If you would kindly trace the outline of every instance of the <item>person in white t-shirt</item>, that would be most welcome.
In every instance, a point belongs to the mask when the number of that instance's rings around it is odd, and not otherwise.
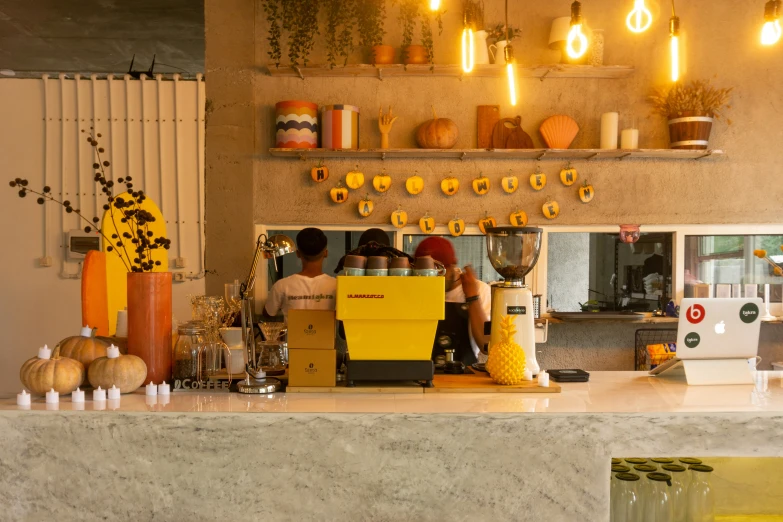
[[[264,309],[264,317],[269,320],[282,312],[286,319],[290,309],[335,310],[336,280],[323,272],[323,264],[328,254],[326,236],[319,228],[305,228],[297,234],[296,240],[297,248],[296,254],[302,264],[302,270],[298,273],[279,280],[271,287]]]

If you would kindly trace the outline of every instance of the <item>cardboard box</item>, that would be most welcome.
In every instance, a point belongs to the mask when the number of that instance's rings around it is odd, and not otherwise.
[[[312,349],[289,349],[289,386],[304,387],[336,387],[336,368],[337,354],[336,350]]]
[[[288,311],[287,334],[288,349],[312,349],[335,350],[335,312],[322,310],[299,310],[293,309]]]

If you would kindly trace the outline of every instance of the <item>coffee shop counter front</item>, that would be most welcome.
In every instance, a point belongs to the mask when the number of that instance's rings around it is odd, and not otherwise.
[[[317,394],[283,393],[255,397],[224,392],[182,392],[164,396],[126,395],[102,408],[88,399],[81,410],[64,395],[56,410],[39,400],[28,411],[17,407],[15,397],[0,398],[0,450],[4,471],[0,476],[2,520],[44,520],[57,512],[59,520],[204,520],[218,518],[236,520],[442,520],[528,520],[537,517],[560,521],[608,520],[610,457],[642,456],[783,457],[783,372],[757,372],[755,385],[690,387],[679,378],[655,378],[640,372],[593,372],[588,383],[562,383],[562,393],[473,393]]]

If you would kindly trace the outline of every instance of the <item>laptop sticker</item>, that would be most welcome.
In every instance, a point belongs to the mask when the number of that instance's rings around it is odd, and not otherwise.
[[[740,318],[744,323],[749,324],[754,322],[759,316],[759,310],[758,306],[754,303],[746,303],[740,310]]]
[[[686,315],[686,319],[692,324],[698,324],[702,322],[706,315],[705,310],[703,306],[699,304],[694,304],[687,309]]]
[[[695,348],[699,345],[700,341],[700,337],[698,333],[692,332],[687,334],[685,338],[685,343],[688,348]]]

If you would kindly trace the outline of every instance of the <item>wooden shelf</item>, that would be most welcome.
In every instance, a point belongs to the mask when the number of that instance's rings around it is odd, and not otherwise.
[[[507,71],[503,65],[477,65],[471,73],[464,73],[460,65],[410,65],[406,67],[400,64],[378,66],[363,64],[330,67],[326,65],[312,66],[307,67],[289,66],[276,67],[272,64],[260,68],[264,74],[275,77],[298,77],[302,79],[324,77],[362,77],[382,79],[396,77],[452,77],[459,78],[474,77],[487,78],[504,77]],[[518,77],[543,79],[552,78],[620,79],[632,77],[635,70],[633,66],[602,66],[551,64],[551,65],[517,66]]]
[[[629,159],[692,160],[725,155],[723,150],[686,150],[664,149],[613,150],[591,149],[419,149],[415,148],[405,149],[306,149],[270,148],[269,153],[276,157],[298,158],[304,160],[312,158],[380,159],[491,159],[524,160],[587,160],[610,159],[622,160]]]
[[[679,319],[677,318],[665,317],[645,317],[634,320],[624,320],[607,318],[607,319],[596,318],[592,319],[570,320],[565,320],[552,317],[543,318],[548,319],[550,324],[572,324],[574,325],[584,323],[613,323],[632,324],[636,325],[641,324],[657,324],[678,323]],[[543,319],[538,319],[536,322],[543,322]]]

